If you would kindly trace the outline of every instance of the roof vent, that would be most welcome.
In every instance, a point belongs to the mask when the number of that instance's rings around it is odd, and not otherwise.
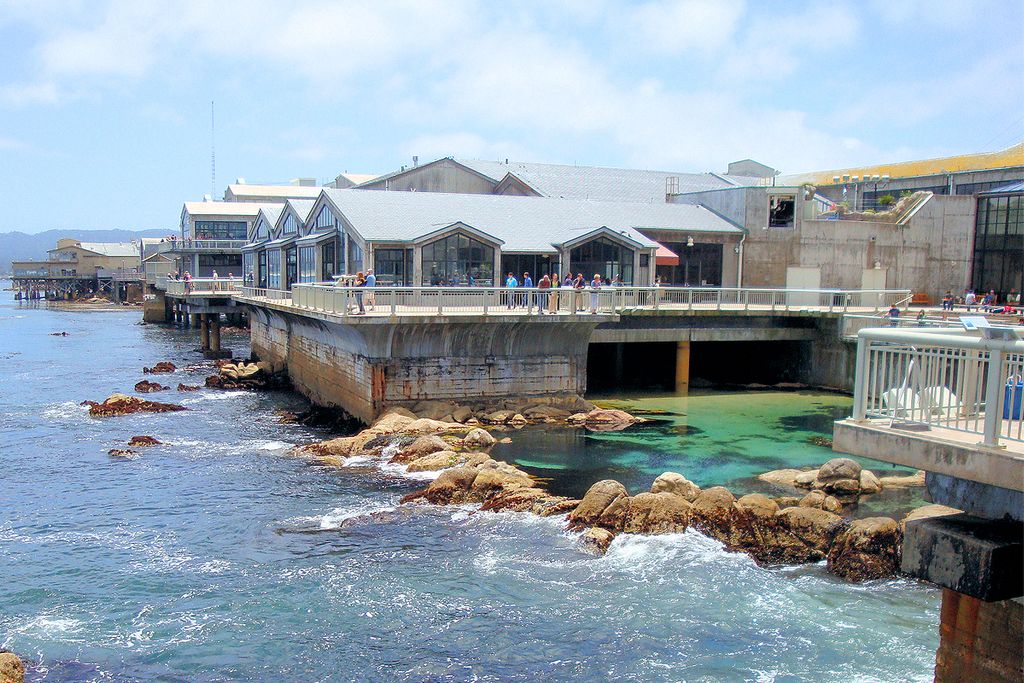
[[[665,191],[666,195],[674,195],[679,193],[679,176],[667,176],[666,179],[666,189]]]
[[[246,183],[246,179],[242,177],[240,177],[236,179],[236,184],[243,185],[247,184]]]
[[[203,201],[206,202],[212,202],[212,196],[209,194],[204,194],[203,197]]]
[[[413,155],[412,159],[413,167],[418,167],[419,158],[418,155]]]

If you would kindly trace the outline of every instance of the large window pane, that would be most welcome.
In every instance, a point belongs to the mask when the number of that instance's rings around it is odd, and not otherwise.
[[[454,234],[426,245],[421,249],[422,284],[427,285],[457,284],[464,285],[471,283],[479,285],[489,285],[493,283],[493,248],[463,234]]]
[[[633,267],[634,251],[605,238],[598,238],[571,250],[570,255],[571,268],[575,272],[583,272],[585,279],[590,280],[594,274],[600,274],[604,280],[610,281],[618,274],[625,284],[633,284]]]

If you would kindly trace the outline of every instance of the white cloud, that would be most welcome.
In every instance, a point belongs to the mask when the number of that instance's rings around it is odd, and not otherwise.
[[[629,12],[623,23],[630,36],[629,45],[641,50],[670,55],[678,55],[691,50],[707,52],[719,48],[731,38],[745,9],[744,3],[739,0],[658,0],[640,5]]]
[[[60,94],[56,85],[51,81],[44,81],[36,83],[13,84],[0,86],[0,103],[16,107],[20,107],[38,104],[54,104],[60,100]]]

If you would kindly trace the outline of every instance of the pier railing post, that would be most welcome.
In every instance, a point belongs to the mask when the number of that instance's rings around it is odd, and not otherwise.
[[[390,317],[394,318],[397,316],[396,303],[397,295],[397,291],[393,290],[388,292],[388,296],[390,297]]]
[[[1006,385],[1003,364],[1003,351],[996,349],[990,349],[988,353],[988,364],[985,394],[985,414],[983,440],[982,445],[991,448],[998,448],[1002,417],[1002,410]]]
[[[868,388],[866,383],[869,375],[869,365],[871,340],[861,338],[858,341],[855,370],[853,420],[862,421],[866,419],[866,409],[868,398]]]
[[[489,299],[491,290],[489,288],[483,290],[483,315],[488,315],[489,311]]]

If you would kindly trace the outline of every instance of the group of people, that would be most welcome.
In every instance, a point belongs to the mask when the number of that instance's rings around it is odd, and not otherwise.
[[[374,292],[376,285],[376,278],[373,269],[368,269],[365,274],[361,271],[357,272],[352,281],[351,286],[358,288],[355,292],[355,304],[349,306],[349,310],[355,315],[366,315],[366,306],[369,306],[370,310],[375,310],[375,301]],[[344,278],[340,278],[335,281],[335,286],[348,286]]]
[[[1011,290],[1004,302],[1000,303],[997,295],[994,290],[990,290],[980,298],[974,290],[968,288],[962,298],[955,298],[950,290],[946,291],[942,301],[942,307],[944,311],[952,311],[957,304],[963,305],[969,313],[975,310],[991,313],[1013,314],[1020,305],[1021,301],[1021,296],[1015,288]]]
[[[610,283],[597,273],[588,282],[583,272],[579,272],[575,276],[569,271],[563,279],[556,273],[543,275],[535,285],[529,273],[524,271],[521,281],[510,271],[505,279],[505,288],[511,290],[522,289],[535,291],[516,292],[512,290],[506,294],[506,308],[511,309],[518,307],[528,307],[532,303],[541,314],[558,314],[560,289],[573,289],[572,299],[569,303],[573,311],[583,311],[583,290],[589,289],[589,309],[591,314],[597,314],[599,298],[599,291],[603,286],[622,287],[623,283],[619,275],[615,275]]]

